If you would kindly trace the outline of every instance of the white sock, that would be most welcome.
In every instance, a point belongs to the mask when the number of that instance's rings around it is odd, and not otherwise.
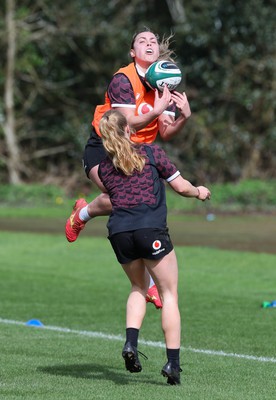
[[[150,281],[149,288],[150,288],[155,285],[155,283],[150,275]]]
[[[88,205],[86,206],[80,210],[79,217],[82,221],[88,221],[92,218],[88,213]]]

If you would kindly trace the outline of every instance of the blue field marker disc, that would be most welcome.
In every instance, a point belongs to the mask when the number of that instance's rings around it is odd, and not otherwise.
[[[42,322],[36,319],[32,319],[27,322],[26,323],[27,326],[42,327],[44,326]]]

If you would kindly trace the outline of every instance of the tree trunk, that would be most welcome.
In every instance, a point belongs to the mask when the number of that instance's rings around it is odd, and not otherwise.
[[[242,180],[256,178],[260,178],[260,168],[259,168],[261,156],[261,147],[258,142],[257,140],[254,144],[253,142],[251,146],[251,151],[249,156],[242,170],[241,177]]]
[[[166,0],[167,2],[168,8],[172,18],[173,22],[177,25],[179,25],[185,23],[186,19],[186,16],[184,6],[182,0]]]
[[[21,165],[20,162],[20,153],[16,135],[15,126],[14,94],[14,73],[15,65],[16,43],[16,30],[14,14],[15,8],[14,0],[6,0],[6,18],[7,40],[7,58],[6,73],[4,98],[5,118],[3,125],[3,128],[8,155],[7,160],[7,165],[10,183],[15,184],[21,183],[20,174]]]

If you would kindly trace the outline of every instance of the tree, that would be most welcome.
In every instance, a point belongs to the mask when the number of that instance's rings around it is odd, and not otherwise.
[[[74,128],[77,130],[76,116],[78,112],[72,113],[72,108],[81,107],[71,89],[82,80],[81,74],[75,73],[79,65],[72,67],[80,49],[76,43],[78,39],[89,34],[88,23],[84,19],[83,30],[79,26],[75,5],[71,2],[64,2],[64,8],[52,5],[50,1],[45,0],[40,2],[21,1],[15,12],[14,0],[7,0],[5,12],[7,22],[1,38],[7,37],[7,41],[2,41],[2,45],[6,50],[7,56],[2,59],[3,65],[5,69],[3,90],[4,94],[4,101],[1,106],[2,110],[1,127],[4,135],[5,143],[2,147],[2,160],[7,168],[10,183],[20,183],[23,179],[33,179],[34,171],[41,168],[40,158],[46,160],[50,157],[53,164],[54,157],[74,148],[74,141],[70,136]]]
[[[268,1],[264,3],[260,0],[251,0],[247,2],[217,1],[208,2],[197,0],[190,7],[186,6],[187,22],[184,30],[176,36],[177,51],[183,63],[186,74],[187,91],[192,104],[193,118],[185,130],[185,139],[178,148],[183,162],[191,166],[196,176],[203,171],[212,180],[237,180],[243,178],[275,177],[275,107],[276,103],[275,88],[276,56],[276,34],[273,13],[273,2]]]
[[[182,0],[166,0],[168,7],[168,9],[171,15],[173,21],[176,26],[178,25],[185,24],[186,22],[186,16],[184,6]]]
[[[15,7],[14,0],[6,0],[6,8],[7,44],[7,50],[6,77],[4,93],[4,104],[5,116],[1,122],[2,127],[5,137],[8,155],[5,159],[8,170],[10,183],[17,184],[21,182],[20,171],[22,165],[20,161],[20,154],[15,128],[14,98],[14,79],[15,67],[16,45],[16,30],[14,17],[15,11]]]
[[[111,76],[117,68],[129,62],[128,51],[133,33],[146,25],[161,35],[175,33],[172,46],[184,76],[180,90],[186,91],[192,106],[192,117],[181,134],[165,146],[170,154],[190,179],[214,181],[236,180],[247,177],[275,177],[275,85],[276,43],[273,14],[274,6],[273,1],[251,0],[245,2],[225,0],[195,0],[184,4],[183,0],[113,1],[89,0],[61,0],[57,3],[50,0],[18,0],[13,14],[8,12],[9,7],[14,7],[14,0],[6,0],[6,4],[0,3],[0,45],[0,92],[6,95],[0,97],[0,179],[12,182],[48,180],[55,176],[66,182],[76,170],[79,174],[78,180],[84,176],[80,166],[83,148],[89,134],[92,115],[95,106],[103,101],[103,96]],[[7,25],[2,25],[12,15],[12,28],[7,36]]]

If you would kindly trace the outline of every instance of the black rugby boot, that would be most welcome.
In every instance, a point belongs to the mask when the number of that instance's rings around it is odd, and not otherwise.
[[[124,347],[122,353],[122,357],[124,358],[125,362],[126,369],[132,373],[137,373],[142,371],[142,367],[139,360],[138,356],[138,352],[136,348],[137,347],[132,346],[130,342],[127,342]]]
[[[167,383],[171,385],[175,385],[180,384],[180,372],[182,372],[182,369],[179,367],[178,366],[174,367],[171,362],[167,362],[167,364],[165,364],[161,371],[161,373],[163,376],[168,378],[167,381]]]

